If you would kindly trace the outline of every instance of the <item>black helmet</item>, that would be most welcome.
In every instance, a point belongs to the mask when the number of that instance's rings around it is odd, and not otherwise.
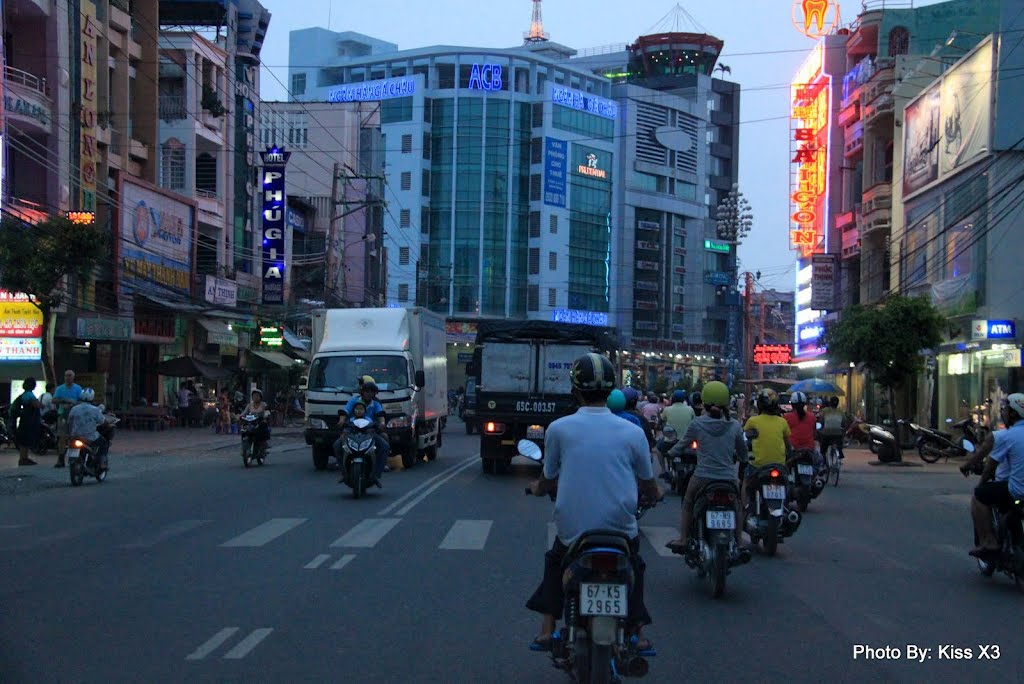
[[[690,405],[702,405],[702,397],[700,392],[694,391],[690,396]]]
[[[360,389],[361,392],[369,392],[375,395],[378,391],[378,386],[373,382],[365,382]]]
[[[615,388],[615,370],[609,359],[603,355],[595,353],[589,353],[576,359],[572,367],[570,374],[573,389],[583,392],[601,391],[610,392]]]

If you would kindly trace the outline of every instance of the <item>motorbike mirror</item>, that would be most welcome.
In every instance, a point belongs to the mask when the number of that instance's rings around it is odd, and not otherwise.
[[[517,448],[519,454],[531,460],[538,462],[542,460],[542,450],[536,443],[526,439],[518,441]]]
[[[952,418],[946,418],[945,421],[947,424],[951,424],[953,422]]]
[[[821,422],[817,422],[816,425],[816,429],[821,430],[823,426]]]
[[[966,438],[962,440],[962,446],[966,452],[971,453],[975,452],[975,445]]]

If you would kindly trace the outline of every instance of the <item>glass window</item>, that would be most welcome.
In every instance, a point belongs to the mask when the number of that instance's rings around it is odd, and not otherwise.
[[[293,95],[297,96],[305,94],[306,84],[306,74],[304,73],[292,75],[292,86],[291,90]]]
[[[385,124],[412,121],[413,105],[413,96],[409,96],[381,101],[381,124]]]
[[[559,105],[554,105],[552,111],[552,125],[556,128],[584,135],[596,140],[607,139],[612,139],[614,135],[614,120]]]
[[[448,89],[455,88],[455,65],[451,64],[438,64],[436,68],[437,72],[438,88],[441,89]]]
[[[681,199],[695,202],[697,193],[697,185],[679,180],[675,180],[675,195]]]
[[[974,222],[966,222],[946,231],[946,254],[947,276],[950,279],[968,275],[973,272],[973,248]]]

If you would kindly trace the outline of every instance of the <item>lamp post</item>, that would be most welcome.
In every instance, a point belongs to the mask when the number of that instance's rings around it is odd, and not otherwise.
[[[727,323],[727,337],[725,357],[728,361],[728,374],[734,380],[736,366],[738,322],[739,307],[735,300],[739,290],[738,275],[738,248],[742,241],[749,233],[753,225],[753,216],[750,205],[741,192],[737,184],[733,184],[731,190],[720,202],[716,211],[716,222],[717,236],[720,240],[734,246],[728,263],[729,284],[719,287],[718,292],[720,296],[729,296],[728,304],[729,308]]]

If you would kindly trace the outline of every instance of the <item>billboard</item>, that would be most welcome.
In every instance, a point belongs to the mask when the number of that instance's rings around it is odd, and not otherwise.
[[[285,304],[284,282],[285,266],[285,169],[291,153],[275,146],[260,153],[263,162],[262,181],[262,304]]]
[[[172,293],[191,295],[191,287],[196,216],[194,206],[175,196],[129,178],[122,177],[119,237],[120,286],[128,291],[147,292],[158,295]]]
[[[820,43],[794,77],[791,86],[791,182],[790,186],[791,216],[790,240],[792,248],[805,257],[823,250],[827,237],[827,200],[829,188],[829,146],[831,134],[832,104],[832,76],[824,72],[824,44]]]
[[[549,137],[545,139],[545,148],[544,191],[543,200],[545,204],[564,208],[566,204],[566,178],[568,157],[566,141]]]
[[[940,88],[938,82],[904,109],[904,161],[903,194],[907,196],[935,182],[938,178],[939,132],[940,108]]]
[[[812,310],[825,311],[834,309],[834,299],[836,267],[834,255],[828,254],[816,254],[812,256],[811,291],[810,307]]]

